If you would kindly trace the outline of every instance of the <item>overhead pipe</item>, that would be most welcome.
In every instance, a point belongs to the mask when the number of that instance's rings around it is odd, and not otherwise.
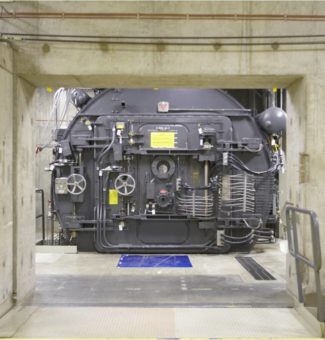
[[[0,33],[0,41],[11,42],[11,41],[24,42],[37,42],[78,43],[98,44],[103,43],[115,45],[149,45],[184,46],[215,46],[219,47],[228,46],[270,46],[276,48],[280,46],[318,45],[325,45],[325,40],[319,41],[312,41],[308,40],[304,41],[293,41],[271,42],[220,42],[216,41],[206,42],[199,42],[194,38],[192,42],[188,42],[162,41],[148,41],[120,40],[122,41],[114,40],[101,40],[69,39],[64,39],[29,37],[10,38],[5,36]]]
[[[67,38],[100,39],[140,39],[147,40],[152,39],[181,40],[208,40],[217,39],[228,40],[263,39],[285,39],[308,38],[325,38],[325,34],[313,34],[291,35],[262,35],[240,36],[159,36],[145,36],[123,35],[119,36],[115,35],[80,35],[58,34],[35,33],[5,32],[1,32],[0,36],[5,37],[42,37]]]
[[[136,20],[140,19],[155,20],[236,20],[234,21],[242,20],[249,21],[253,20],[288,21],[325,21],[325,15],[293,14],[212,14],[204,13],[200,14],[188,13],[133,13],[129,12],[121,13],[113,13],[75,12],[27,12],[9,11],[3,6],[1,6],[0,19],[117,19]]]
[[[34,33],[30,33],[0,32],[0,41],[5,41],[10,42],[11,40],[16,41],[37,42],[82,43],[96,43],[139,45],[165,45],[192,46],[196,45],[201,46],[269,46],[278,48],[281,45],[321,45],[325,44],[325,40],[317,40],[320,38],[325,38],[325,34],[286,35],[273,35],[235,36],[154,36],[139,36],[125,35],[121,36],[107,35],[78,35]],[[274,40],[268,41],[256,42],[256,40]],[[232,42],[235,40],[239,40],[239,42]],[[303,39],[298,41],[293,39]],[[253,41],[246,42],[248,39]],[[286,38],[286,41],[281,40]],[[220,41],[225,40],[225,42]]]

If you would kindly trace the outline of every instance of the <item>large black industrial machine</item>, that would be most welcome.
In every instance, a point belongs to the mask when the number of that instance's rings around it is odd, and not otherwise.
[[[277,173],[282,164],[282,154],[277,142],[281,133],[285,128],[286,113],[273,105],[257,116],[224,91],[200,89],[119,89],[95,90],[93,99],[83,90],[77,89],[72,92],[72,102],[80,109],[67,129],[57,131],[52,169],[52,196],[55,213],[62,229],[63,243],[77,243],[79,250],[96,250],[100,252],[165,253],[187,253],[191,252],[222,253],[232,250],[248,250],[258,241],[272,240],[274,230],[268,227],[268,222],[277,213],[274,208],[277,186]]]

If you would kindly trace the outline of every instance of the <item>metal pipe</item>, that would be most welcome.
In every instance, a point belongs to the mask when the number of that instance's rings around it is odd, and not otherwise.
[[[51,245],[54,245],[54,217],[52,212],[51,219]]]
[[[54,199],[54,185],[52,181],[51,187],[52,186],[51,190],[50,203],[50,208],[51,212],[50,216],[51,238],[51,245],[54,245],[54,214],[55,210]]]
[[[325,41],[312,41],[308,40],[304,41],[284,41],[280,43],[278,42],[244,42],[234,43],[206,42],[199,42],[195,41],[191,42],[177,42],[145,41],[127,41],[95,40],[68,39],[41,38],[25,38],[23,37],[18,40],[15,40],[15,42],[46,42],[69,43],[83,43],[94,44],[105,43],[115,45],[144,45],[183,46],[219,46],[217,47],[228,46],[272,46],[275,44],[278,46],[284,46],[317,45],[324,45]],[[0,38],[0,41],[4,41],[6,42],[11,41],[14,39],[4,38]]]
[[[207,159],[204,164],[204,186],[207,187],[208,185],[208,175],[209,165]],[[206,189],[205,192],[205,215],[209,214],[208,213],[207,209],[208,207],[207,208],[208,202],[208,189]]]
[[[86,13],[78,12],[25,12],[9,11],[3,6],[1,6],[2,10],[0,13],[0,19],[78,19],[118,19],[137,20],[141,19],[148,20],[234,20],[236,21],[241,20],[248,21],[255,20],[284,21],[288,22],[293,21],[325,21],[325,15],[314,15],[304,14],[300,15],[294,14],[239,14],[235,13],[231,14],[210,14],[206,13],[200,14],[190,13],[138,13],[134,12],[116,13],[100,13],[84,12]]]
[[[309,38],[325,38],[325,34],[315,34],[293,35],[262,35],[240,36],[143,36],[125,35],[121,36],[107,35],[79,35],[59,34],[25,33],[2,32],[0,35],[6,37],[45,37],[68,38],[73,38],[96,39],[145,39],[143,40],[151,39],[182,40],[210,40],[214,39],[231,40],[259,39],[286,39]]]

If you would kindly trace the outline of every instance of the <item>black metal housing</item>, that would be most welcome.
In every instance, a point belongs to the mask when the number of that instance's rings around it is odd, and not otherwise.
[[[248,249],[259,240],[270,240],[273,236],[273,230],[266,228],[276,193],[275,177],[280,164],[280,155],[270,147],[270,137],[265,134],[256,123],[253,111],[245,108],[226,92],[219,90],[195,89],[109,89],[100,92],[83,107],[63,133],[58,134],[53,164],[52,187],[55,210],[66,240],[71,240],[75,234],[79,250],[96,250],[100,252],[149,252],[153,253],[172,252],[203,252],[220,253],[238,249],[243,250]]]

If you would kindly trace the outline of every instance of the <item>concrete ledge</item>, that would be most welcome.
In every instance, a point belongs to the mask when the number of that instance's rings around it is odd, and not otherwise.
[[[289,295],[290,294],[294,301],[294,308],[298,314],[300,318],[301,323],[303,323],[303,324],[314,332],[318,333],[319,337],[324,337],[325,333],[324,323],[318,321],[316,317],[301,303],[298,301],[296,296],[289,291]]]
[[[36,253],[47,253],[66,254],[76,254],[77,252],[77,246],[64,246],[66,245],[58,246],[40,245],[36,245],[35,248]]]

